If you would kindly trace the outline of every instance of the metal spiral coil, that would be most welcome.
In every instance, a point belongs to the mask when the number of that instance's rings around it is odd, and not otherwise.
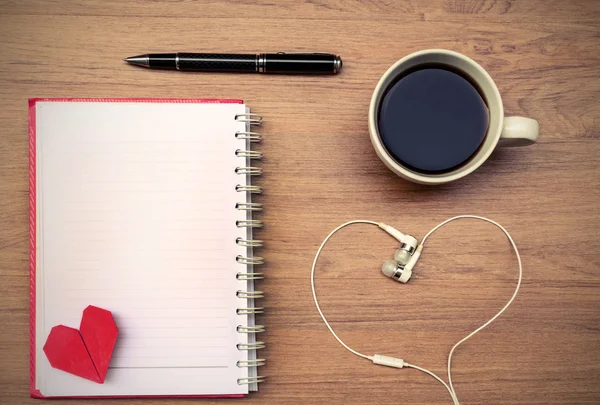
[[[240,246],[247,247],[260,247],[264,246],[264,242],[263,240],[255,239],[244,239],[240,237],[239,236],[236,240],[236,244]]]
[[[246,113],[244,114],[236,114],[235,116],[235,120],[242,122],[248,123],[251,125],[262,125],[263,117],[257,114],[253,113]]]
[[[264,307],[252,307],[250,308],[237,308],[236,310],[236,314],[239,315],[244,315],[257,314],[264,313]]]
[[[246,131],[239,131],[235,133],[236,140],[237,139],[249,140],[252,143],[257,143],[262,141],[262,134],[256,132]]]
[[[236,275],[236,279],[239,280],[255,280],[264,279],[264,274],[259,272],[248,272],[244,273],[239,271]]]
[[[237,221],[236,222],[236,226],[240,228],[243,227],[259,228],[263,227],[263,221],[259,220],[239,220]]]
[[[238,192],[248,192],[252,194],[261,194],[262,192],[262,187],[253,185],[249,185],[245,186],[241,185],[237,184],[239,185],[236,185],[235,190]]]
[[[258,151],[248,150],[237,149],[234,154],[238,157],[246,157],[251,159],[255,159],[259,160],[263,158],[263,153]]]
[[[254,291],[245,291],[239,290],[236,292],[236,296],[243,299],[250,298],[255,299],[264,297],[264,293],[261,291],[256,290]]]
[[[263,359],[253,359],[251,360],[240,360],[236,362],[237,367],[257,367],[264,366],[267,360]]]
[[[236,346],[237,349],[241,351],[252,350],[256,350],[263,349],[267,346],[264,342],[260,341],[255,341],[257,342],[249,343],[238,343]]]
[[[246,166],[242,167],[237,167],[235,168],[235,172],[236,174],[245,175],[249,175],[253,176],[262,175],[263,171],[262,168],[251,166]]]
[[[235,330],[239,333],[260,333],[265,332],[265,327],[262,325],[246,326],[242,325],[238,325]]]
[[[235,209],[239,210],[254,211],[262,211],[263,207],[263,204],[259,203],[236,203],[235,208]]]
[[[236,257],[236,261],[239,263],[247,265],[259,265],[264,264],[264,258],[259,256],[249,257],[239,255],[237,256]]]
[[[241,378],[237,379],[237,384],[240,385],[246,385],[251,384],[264,382],[266,377],[262,376],[257,376],[255,377]]]
[[[265,244],[261,239],[253,239],[250,230],[254,228],[260,228],[264,225],[262,221],[252,219],[252,212],[263,211],[263,204],[248,201],[251,199],[247,196],[244,202],[235,203],[235,209],[239,211],[245,211],[246,219],[236,221],[236,227],[248,229],[246,238],[238,237],[235,241],[236,245],[247,248],[247,255],[236,255],[236,262],[243,265],[247,266],[247,272],[239,272],[235,275],[237,280],[245,281],[263,279],[263,273],[253,272],[253,266],[264,264],[264,258],[252,255],[252,248],[261,247]],[[262,125],[262,117],[256,114],[248,113],[235,115],[235,120],[246,123],[247,131],[235,133],[235,138],[243,141],[246,147],[235,150],[235,156],[244,159],[245,165],[236,167],[234,172],[239,175],[252,176],[262,175],[263,171],[260,167],[252,166],[250,162],[254,160],[259,160],[263,158],[263,152],[250,150],[250,143],[262,142],[262,135],[257,132],[251,132],[250,127]],[[244,343],[239,343],[235,346],[241,351],[251,351],[244,360],[237,361],[237,367],[255,368],[265,365],[265,360],[256,358],[254,351],[265,347],[264,342],[253,342],[253,335]],[[251,315],[263,313],[265,308],[254,306],[254,300],[264,298],[264,292],[256,290],[251,291],[237,290],[236,298],[245,299],[246,305],[236,309],[236,315]],[[265,331],[265,327],[261,325],[238,325],[235,330],[239,333],[250,334],[254,335]],[[249,373],[249,377],[236,380],[239,385],[253,385],[264,381],[265,376],[255,376],[256,372]],[[262,194],[262,187],[258,186],[237,184],[235,188],[236,192],[244,192],[250,194]],[[253,318],[249,318],[249,323],[253,323]],[[245,178],[250,182],[249,177]]]

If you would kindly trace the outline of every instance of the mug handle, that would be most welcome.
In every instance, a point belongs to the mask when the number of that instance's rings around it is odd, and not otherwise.
[[[536,120],[529,118],[517,116],[504,118],[503,128],[499,139],[498,146],[505,147],[512,147],[527,146],[536,143],[539,131],[539,125]]]

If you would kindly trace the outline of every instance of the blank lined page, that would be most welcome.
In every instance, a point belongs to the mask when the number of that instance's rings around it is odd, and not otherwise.
[[[130,102],[37,102],[36,108],[37,180],[37,382],[44,395],[182,395],[247,393],[247,388],[237,384],[237,379],[247,376],[247,370],[235,366],[242,354],[235,347],[246,338],[236,331],[236,325],[246,323],[245,317],[236,314],[235,309],[243,305],[235,292],[246,287],[234,276],[241,270],[235,256],[244,253],[235,243],[236,237],[245,235],[236,226],[235,202],[245,202],[245,195],[235,191],[235,184],[245,184],[245,177],[235,174],[235,166],[244,166],[244,160],[235,156],[235,149],[244,149],[244,143],[234,137],[235,131],[245,131],[245,124],[235,120],[235,115],[246,113],[244,104]],[[51,368],[41,349],[52,327],[61,324],[78,328],[83,310],[88,304],[111,310],[120,332],[105,383],[100,385]]]

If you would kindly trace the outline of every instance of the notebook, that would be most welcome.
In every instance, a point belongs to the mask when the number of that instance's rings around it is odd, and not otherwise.
[[[239,100],[103,99],[33,99],[29,100],[30,201],[31,397],[136,397],[141,396],[240,397],[258,389],[257,384],[263,381],[256,368],[264,363],[255,353],[265,345],[254,337],[265,328],[255,323],[255,314],[263,311],[254,303],[263,293],[254,289],[254,281],[263,277],[256,267],[264,262],[252,252],[264,242],[253,237],[252,229],[261,227],[263,222],[251,216],[263,206],[250,198],[263,190],[250,180],[263,171],[254,163],[263,155],[249,147],[263,137],[253,129],[263,121]],[[78,329],[84,309],[90,304],[111,312],[119,332],[104,383],[96,383],[52,367],[42,347],[56,324]]]

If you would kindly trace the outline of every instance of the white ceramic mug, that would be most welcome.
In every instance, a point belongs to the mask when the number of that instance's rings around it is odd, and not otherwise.
[[[503,103],[498,88],[488,73],[475,61],[459,53],[447,50],[437,49],[418,51],[403,58],[390,67],[377,84],[370,103],[369,120],[369,129],[371,141],[380,159],[394,172],[405,179],[422,184],[440,184],[450,182],[463,177],[474,171],[485,162],[497,146],[523,146],[530,145],[536,142],[539,130],[538,122],[533,119],[522,117],[504,117]],[[406,71],[420,65],[432,63],[446,65],[463,73],[476,83],[489,109],[489,125],[484,141],[476,153],[465,163],[459,167],[450,171],[439,174],[428,174],[414,171],[397,161],[389,154],[381,140],[378,128],[378,118],[381,102],[388,88]]]

